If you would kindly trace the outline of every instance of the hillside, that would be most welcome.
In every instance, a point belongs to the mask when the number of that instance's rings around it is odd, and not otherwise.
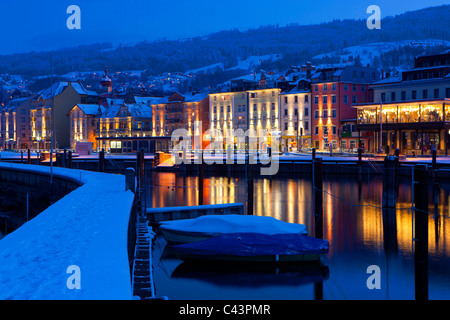
[[[233,69],[251,56],[279,55],[277,59],[270,59],[260,63],[260,68],[274,68],[283,69],[303,62],[321,54],[343,50],[344,48],[372,43],[401,41],[414,39],[416,41],[431,39],[450,41],[450,4],[405,13],[397,16],[383,18],[381,30],[371,30],[367,29],[365,20],[337,20],[315,25],[301,25],[293,24],[283,27],[271,25],[245,31],[231,30],[214,33],[206,36],[176,41],[170,40],[138,43],[132,46],[121,46],[115,47],[109,43],[101,43],[57,50],[53,52],[54,73],[60,75],[82,70],[102,70],[107,66],[111,71],[134,70],[147,70],[148,74],[158,75],[164,72],[182,72],[215,65],[225,70]],[[30,53],[0,56],[0,73],[18,74],[30,77],[50,74],[51,67],[51,52],[30,52]]]

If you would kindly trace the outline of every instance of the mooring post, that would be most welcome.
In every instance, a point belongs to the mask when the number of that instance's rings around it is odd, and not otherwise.
[[[100,172],[104,172],[104,152],[103,150],[99,152],[99,158],[98,171]]]
[[[63,162],[62,166],[66,168],[68,167],[67,162],[67,150],[68,149],[64,148],[63,158]]]
[[[363,150],[362,148],[358,148],[358,174],[361,174],[362,170],[362,156]]]
[[[314,199],[313,200],[314,208],[313,213],[314,211],[315,231],[315,237],[322,239],[323,237],[323,177],[323,163],[322,158],[318,158],[313,161],[313,195]]]
[[[247,166],[247,213],[248,215],[252,215],[254,214],[253,210],[254,204],[254,168],[253,159],[249,158],[254,156],[249,154]]]
[[[72,168],[72,151],[69,150],[68,155],[68,166],[71,170]]]
[[[201,161],[198,165],[198,174],[199,178],[198,184],[199,188],[198,193],[198,201],[199,205],[203,205],[203,197],[204,179],[204,166],[202,158]]]
[[[141,149],[140,155],[140,175],[141,179],[144,179],[145,177],[145,154],[144,149]]]
[[[427,180],[428,174],[426,165],[415,165],[414,169],[415,185],[414,199],[415,205],[414,215],[415,215],[414,237],[415,251],[414,249],[415,281],[415,300],[428,300],[428,185]]]
[[[434,148],[432,151],[432,169],[435,170],[437,169],[437,160],[436,162],[437,158],[436,160],[437,156],[437,152]]]
[[[396,158],[392,156],[386,156],[384,162],[383,188],[382,204],[383,208],[395,208],[396,204],[398,189],[397,191],[398,185],[398,174],[396,166]]]
[[[125,172],[125,191],[131,190],[134,194],[136,190],[136,173],[134,168],[127,168]]]

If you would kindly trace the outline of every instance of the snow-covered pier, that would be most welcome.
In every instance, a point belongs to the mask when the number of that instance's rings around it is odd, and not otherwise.
[[[133,294],[128,253],[128,226],[135,195],[130,191],[125,191],[125,176],[60,168],[53,168],[53,172],[57,177],[79,182],[80,186],[0,241],[0,299],[79,300],[105,299],[122,300],[133,299]],[[0,163],[0,170],[11,170],[50,175],[50,167],[8,163]]]

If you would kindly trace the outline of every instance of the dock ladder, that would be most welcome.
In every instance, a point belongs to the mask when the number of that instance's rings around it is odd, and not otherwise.
[[[375,162],[374,157],[368,157],[367,160],[368,163],[377,174],[383,174],[384,172],[382,168]]]

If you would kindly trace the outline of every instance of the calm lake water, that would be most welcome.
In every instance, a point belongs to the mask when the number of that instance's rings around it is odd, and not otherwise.
[[[157,296],[166,296],[172,300],[245,300],[249,299],[264,300],[322,299],[327,300],[356,299],[368,300],[415,299],[415,273],[413,236],[414,224],[411,212],[411,177],[400,178],[397,190],[396,209],[382,210],[383,178],[379,177],[362,176],[359,181],[353,175],[325,176],[323,183],[323,219],[324,238],[330,241],[330,251],[327,255],[323,267],[302,266],[258,268],[229,267],[223,268],[200,265],[194,266],[182,262],[171,254],[163,238],[158,236],[154,249],[154,277]],[[288,222],[305,224],[311,235],[314,230],[314,218],[312,214],[312,193],[310,177],[305,175],[265,178],[255,178],[254,189],[254,211],[256,215],[269,216]],[[434,194],[430,183],[428,228],[429,236],[428,283],[428,299],[450,299],[450,181],[441,180],[439,191]],[[149,173],[148,183],[153,185],[148,194],[149,207],[198,205],[197,193],[198,177],[176,173],[155,173]],[[247,183],[243,177],[204,176],[204,204],[247,203]],[[366,269],[372,265],[379,266],[381,273],[381,289],[369,290],[366,284],[369,276]],[[435,207],[434,198],[439,203]]]
[[[5,236],[18,228],[28,220],[26,219],[31,219],[44,210],[50,205],[49,195],[45,187],[31,187],[19,184],[8,182],[0,182],[0,240]],[[27,204],[27,194],[28,196],[28,207]]]

